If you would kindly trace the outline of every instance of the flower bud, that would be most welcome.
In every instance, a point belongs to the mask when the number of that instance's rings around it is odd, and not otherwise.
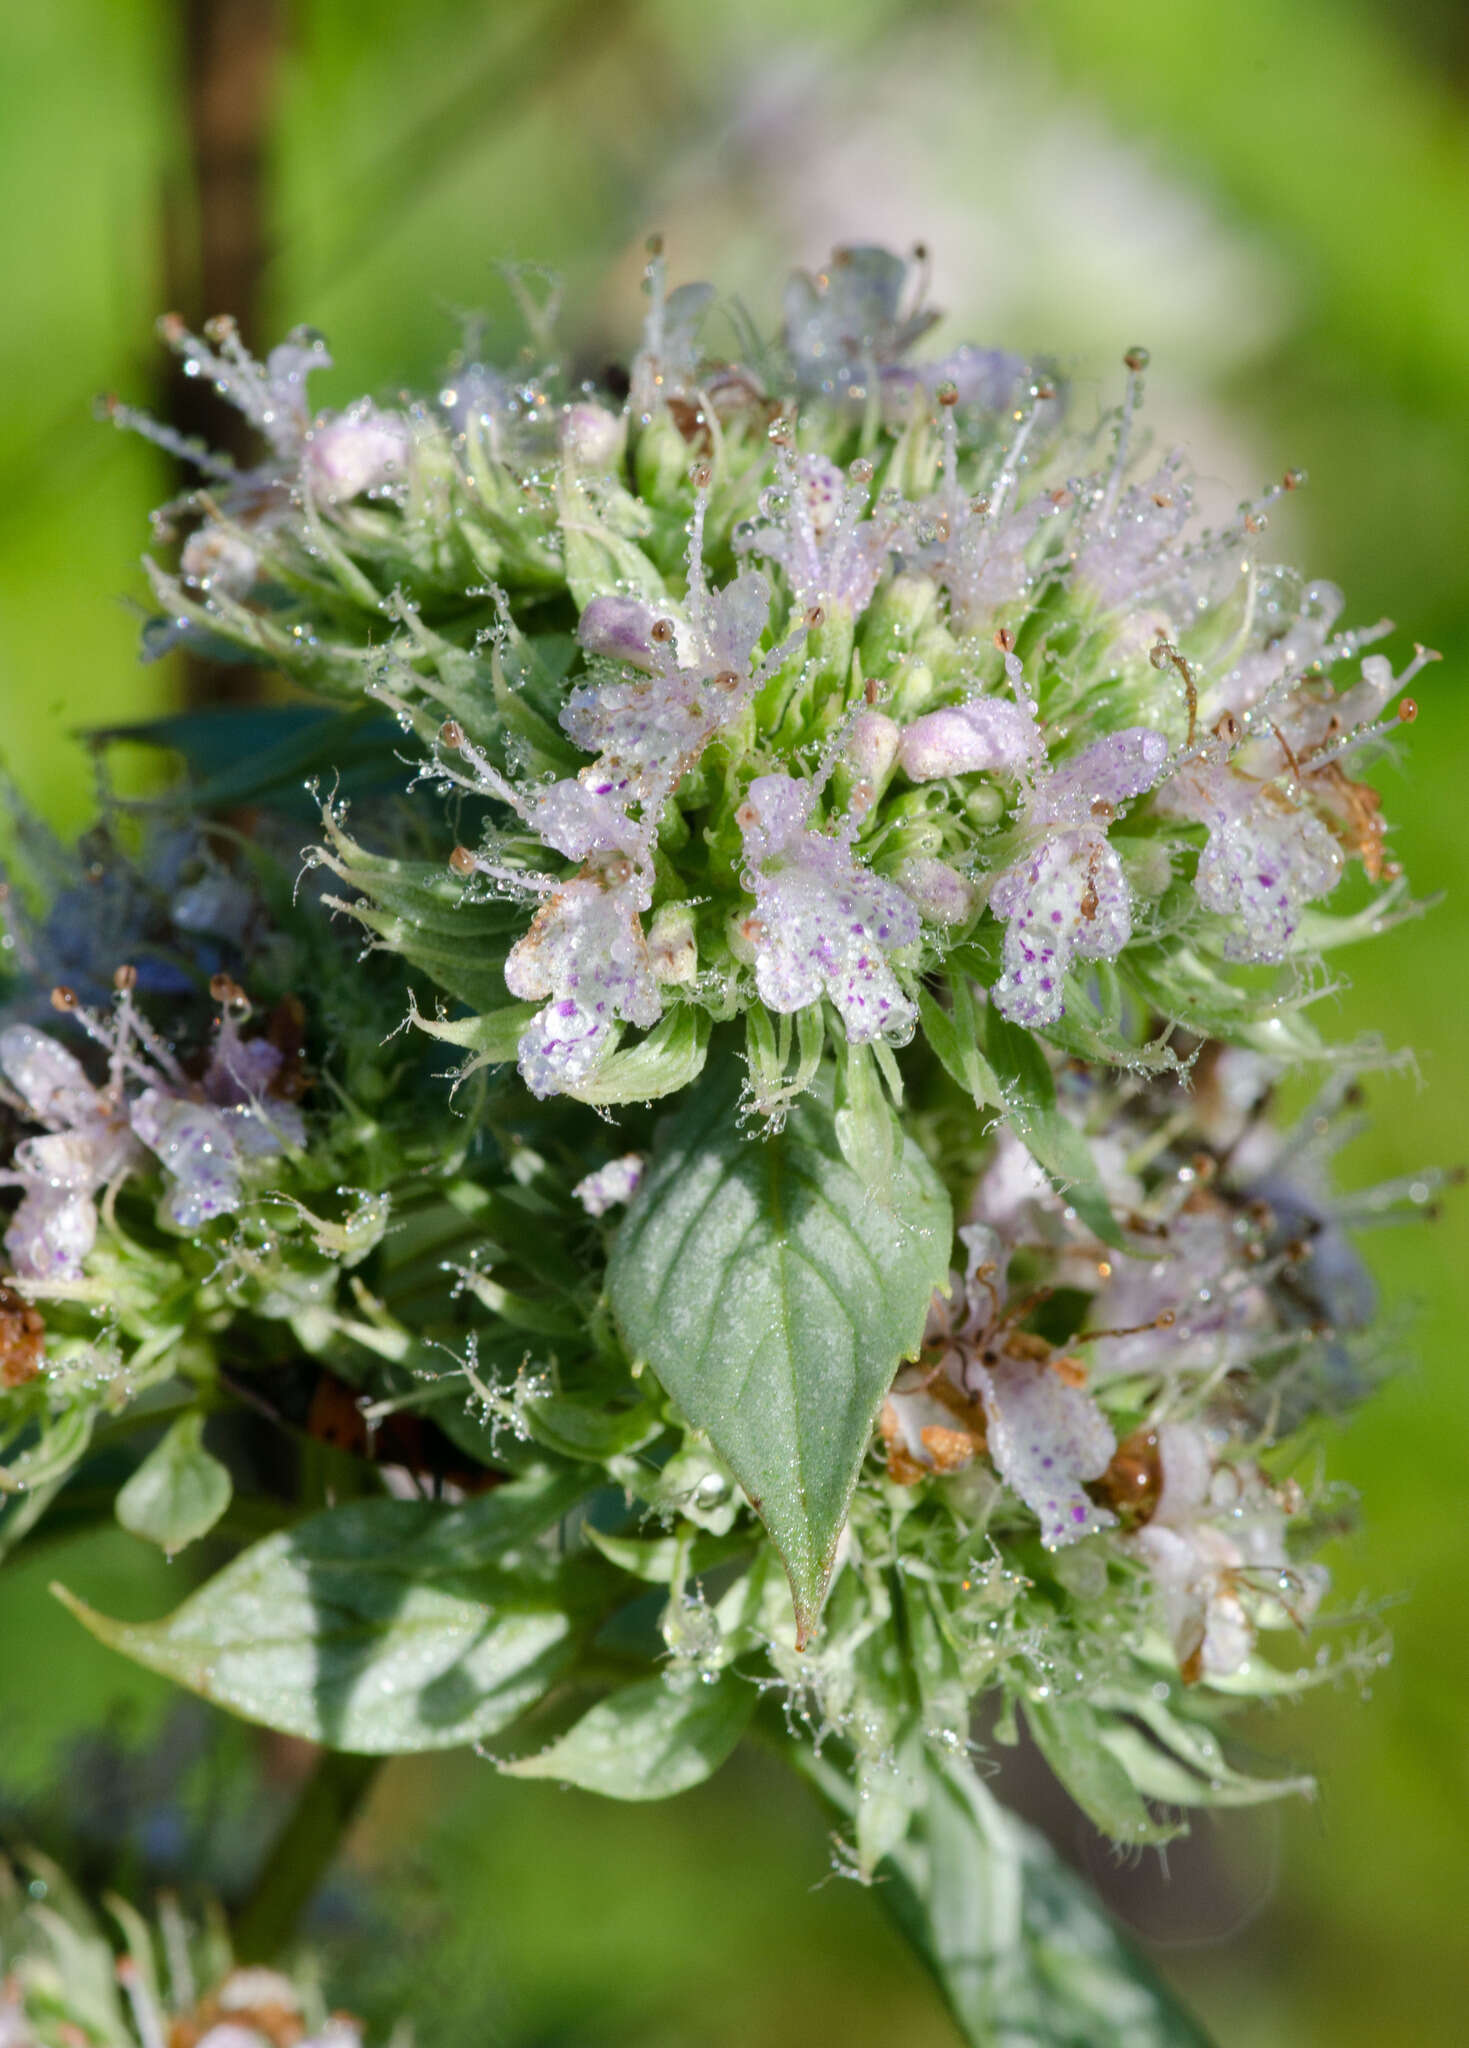
[[[564,458],[573,467],[595,474],[611,471],[620,465],[625,443],[625,420],[597,403],[583,401],[569,405],[561,417],[560,446]]]
[[[1145,898],[1154,899],[1162,896],[1172,880],[1172,862],[1165,847],[1157,841],[1138,841],[1127,849],[1124,865],[1128,881],[1135,893]]]
[[[206,521],[189,535],[182,548],[180,562],[183,578],[189,584],[235,598],[243,596],[255,582],[259,564],[256,552],[241,535],[213,521]]]
[[[311,490],[329,502],[342,502],[381,488],[404,475],[413,443],[409,422],[401,415],[380,411],[368,401],[344,413],[328,416],[309,434],[302,463]]]
[[[965,924],[973,914],[976,898],[974,887],[949,864],[940,859],[920,855],[905,859],[897,871],[895,879],[926,921],[934,924],[951,926]]]
[[[685,905],[666,905],[654,915],[648,932],[648,947],[654,975],[659,982],[668,985],[685,985],[694,981],[697,971],[697,947],[693,909]]]
[[[904,729],[899,752],[900,763],[911,780],[921,782],[980,771],[1013,774],[1035,756],[1039,742],[1034,719],[1026,707],[1000,699],[978,699],[925,714]]]
[[[865,626],[869,633],[891,637],[902,647],[910,647],[934,614],[938,596],[938,586],[932,578],[921,573],[903,572],[893,577],[877,595],[866,616]]]
[[[633,463],[638,495],[652,506],[665,506],[686,502],[690,448],[667,410],[659,408],[649,419],[636,438]]]
[[[585,652],[630,663],[649,672],[655,669],[653,628],[659,616],[651,605],[640,599],[609,593],[593,597],[582,613],[577,629],[577,637]]]

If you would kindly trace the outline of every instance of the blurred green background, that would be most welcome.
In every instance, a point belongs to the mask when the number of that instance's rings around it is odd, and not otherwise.
[[[1455,0],[1015,0],[955,6],[868,0],[7,0],[0,12],[0,231],[7,310],[0,347],[0,749],[11,772],[60,824],[87,815],[90,769],[71,732],[174,702],[186,679],[134,652],[147,510],[173,487],[161,458],[91,420],[96,392],[158,401],[162,371],[151,319],[166,302],[251,313],[259,340],[303,319],[326,330],[339,358],[328,398],[434,378],[474,309],[513,345],[498,257],[554,265],[590,362],[634,332],[642,236],[662,229],[677,276],[709,275],[771,321],[782,272],[845,239],[927,240],[950,335],[1044,350],[1066,362],[1087,402],[1134,340],[1154,351],[1147,413],[1160,438],[1187,440],[1220,505],[1294,464],[1312,481],[1280,514],[1280,554],[1344,585],[1354,620],[1390,615],[1446,658],[1425,680],[1405,770],[1385,787],[1395,853],[1440,908],[1352,959],[1338,1023],[1416,1049],[1419,1069],[1372,1082],[1373,1125],[1348,1162],[1358,1180],[1469,1160],[1469,895],[1460,884],[1469,695],[1469,12]],[[501,1784],[489,1764],[463,1757],[387,1770],[316,1923],[355,2007],[412,1998],[424,2046],[790,2048],[811,2042],[941,2044],[954,2038],[870,1896],[833,1879],[820,1822],[757,1758],[666,1809],[610,1809],[573,1794]],[[1362,1494],[1362,1530],[1333,1557],[1341,1592],[1389,1605],[1397,1658],[1371,1692],[1327,1691],[1249,1731],[1260,1751],[1314,1766],[1320,1801],[1215,1827],[1174,1865],[1100,1874],[1226,2048],[1458,2042],[1469,2010],[1469,1638],[1463,1514],[1469,1477],[1465,1299],[1469,1201],[1454,1198],[1436,1227],[1384,1233],[1368,1248],[1416,1359],[1328,1447],[1331,1469]],[[110,1611],[159,1612],[181,1588],[125,1538],[38,1547],[0,1585],[0,1820],[151,1870],[186,1851],[223,1883],[242,1877],[284,1801],[297,1760],[171,1701],[89,1642],[44,1594],[59,1575]],[[219,276],[247,281],[252,308],[186,303]],[[189,120],[216,135],[202,209]],[[248,1765],[265,1773],[260,1799],[229,1795]],[[197,252],[222,220],[238,246]]]

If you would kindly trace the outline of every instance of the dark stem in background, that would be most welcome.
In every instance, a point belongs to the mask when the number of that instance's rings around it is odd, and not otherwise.
[[[244,1963],[266,1963],[278,1957],[336,1856],[384,1759],[322,1750],[292,1814],[266,1858],[256,1883],[233,1924],[233,1942],[237,1959]]]
[[[182,124],[187,174],[165,191],[163,229],[164,267],[167,303],[195,329],[212,314],[231,314],[248,346],[259,342],[261,283],[269,255],[267,220],[267,156],[283,20],[283,0],[174,0],[177,101]],[[170,358],[157,410],[179,430],[226,452],[244,467],[258,460],[260,450],[246,422],[203,381],[184,377],[177,362]],[[259,671],[184,653],[184,699],[191,706],[247,701],[258,694]],[[181,489],[198,483],[194,471],[180,470]]]

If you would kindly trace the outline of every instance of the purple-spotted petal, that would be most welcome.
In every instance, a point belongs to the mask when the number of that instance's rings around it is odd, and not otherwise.
[[[1040,1518],[1042,1541],[1050,1549],[1061,1547],[1115,1523],[1115,1516],[1091,1502],[1082,1483],[1102,1476],[1116,1449],[1115,1437],[1090,1394],[1035,1361],[1001,1356],[993,1365],[974,1365],[986,1414],[989,1454],[1002,1479]]]

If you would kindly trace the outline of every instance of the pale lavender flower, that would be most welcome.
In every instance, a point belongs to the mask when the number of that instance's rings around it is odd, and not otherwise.
[[[850,1042],[905,1036],[916,1020],[916,1010],[888,963],[887,955],[918,940],[921,927],[916,909],[901,889],[859,864],[848,841],[809,826],[816,793],[809,785],[778,772],[755,779],[738,814],[747,865],[746,882],[755,898],[755,915],[745,921],[745,935],[754,949],[757,991],[768,1010],[791,1013],[828,996],[841,1017]]]
[[[131,1106],[132,1131],[162,1162],[171,1181],[164,1208],[171,1221],[182,1230],[195,1229],[237,1209],[241,1198],[240,1158],[224,1115],[209,1105],[170,1096],[157,1089],[148,1089]]]
[[[1085,1487],[1105,1472],[1116,1450],[1116,1438],[1086,1387],[1078,1361],[1053,1355],[1051,1346],[1017,1327],[1005,1307],[1005,1251],[997,1234],[985,1225],[969,1225],[959,1232],[968,1256],[963,1282],[956,1277],[948,1300],[935,1295],[925,1340],[924,1365],[898,1380],[882,1422],[892,1473],[894,1444],[905,1454],[895,1476],[917,1477],[922,1468],[953,1470],[963,1459],[963,1438],[983,1443],[999,1476],[1039,1518],[1042,1542],[1050,1549],[1061,1548],[1114,1523],[1115,1516],[1092,1501]],[[946,1417],[933,1420],[936,1390]],[[978,1412],[965,1417],[963,1401],[978,1403]]]
[[[206,322],[204,339],[192,334],[178,316],[169,316],[159,324],[164,338],[182,358],[186,375],[206,378],[261,434],[281,462],[293,463],[299,455],[312,417],[305,388],[311,373],[331,367],[332,360],[321,335],[299,326],[260,363],[245,349],[233,320],[224,315]]]
[[[1287,956],[1305,904],[1332,891],[1346,864],[1340,846],[1307,801],[1293,800],[1274,782],[1253,779],[1229,761],[1196,759],[1179,772],[1156,796],[1157,808],[1165,814],[1195,819],[1206,825],[1208,837],[1199,859],[1194,886],[1203,904],[1231,926],[1222,947],[1232,958],[1277,963]]]
[[[861,460],[846,474],[824,453],[794,455],[782,448],[777,456],[777,483],[762,499],[763,521],[736,535],[736,547],[780,564],[796,603],[802,608],[834,606],[859,615],[871,600],[892,543],[891,526],[866,517],[872,474],[871,464]]]
[[[549,890],[528,931],[512,949],[505,968],[506,985],[515,997],[546,1003],[521,1036],[517,1060],[524,1081],[540,1097],[579,1086],[609,1049],[617,1019],[649,1028],[661,1018],[662,1004],[640,915],[650,902],[646,883],[631,861],[615,859]]]
[[[1176,454],[1147,479],[1115,495],[1116,470],[1095,511],[1084,520],[1072,572],[1073,581],[1105,610],[1135,605],[1175,580],[1181,569],[1180,544],[1192,510],[1191,485]]]
[[[1090,1319],[1102,1330],[1118,1332],[1086,1339],[1097,1370],[1109,1374],[1168,1372],[1171,1368],[1244,1362],[1259,1349],[1262,1332],[1268,1332],[1275,1321],[1266,1289],[1269,1275],[1247,1257],[1255,1242],[1240,1235],[1238,1211],[1222,1202],[1200,1198],[1195,1190],[1191,1202],[1183,1199],[1146,1255],[1108,1261],[1108,1278],[1093,1300]]]
[[[1004,972],[990,993],[999,1010],[1012,1021],[1033,1027],[1055,1022],[1064,1009],[1063,979],[1074,959],[1115,959],[1133,935],[1131,893],[1118,857],[1108,843],[1107,830],[1119,805],[1151,788],[1170,758],[1164,734],[1136,726],[1102,738],[1073,759],[1041,773],[1024,807],[1024,827],[1035,849],[1003,870],[990,885],[989,907],[1005,923]]]
[[[587,1175],[573,1187],[572,1193],[590,1216],[601,1217],[612,1208],[629,1202],[641,1182],[646,1163],[644,1155],[634,1152],[624,1155]]]
[[[964,343],[943,357],[927,363],[882,366],[879,374],[885,420],[900,424],[919,392],[931,403],[945,387],[953,393],[953,402],[961,411],[973,408],[996,414],[1012,407],[1028,370],[1024,358],[1010,351]]]
[[[823,272],[793,272],[786,289],[784,303],[785,340],[799,388],[836,397],[845,397],[854,385],[862,387],[882,366],[896,362],[940,317],[922,306],[925,279],[921,260],[914,264],[880,247],[861,245],[837,249]]]
[[[1186,1681],[1231,1676],[1249,1659],[1259,1622],[1307,1625],[1325,1592],[1328,1577],[1322,1566],[1291,1564],[1285,1537],[1286,1504],[1255,1466],[1217,1463],[1208,1436],[1193,1424],[1164,1424],[1157,1433],[1162,1486],[1157,1505],[1148,1522],[1127,1541],[1149,1568],[1179,1667]]]
[[[1097,1480],[1108,1467],[1116,1447],[1116,1438],[1090,1393],[1058,1372],[1054,1363],[1003,1353],[990,1364],[975,1361],[971,1372],[979,1387],[987,1419],[990,1457],[1007,1484],[1039,1517],[1042,1543],[1049,1549],[1061,1548],[1114,1523],[1115,1516],[1092,1501],[1083,1483]]]
[[[98,1227],[96,1196],[106,1184],[126,1171],[136,1151],[117,1089],[96,1087],[77,1058],[47,1035],[28,1025],[13,1025],[0,1034],[0,1069],[18,1097],[18,1106],[29,1119],[50,1127],[44,1135],[26,1138],[15,1147],[10,1168],[0,1175],[0,1184],[21,1188],[23,1197],[6,1231],[5,1245],[17,1276],[40,1281],[70,1281],[80,1278],[85,1259],[95,1244]]]

